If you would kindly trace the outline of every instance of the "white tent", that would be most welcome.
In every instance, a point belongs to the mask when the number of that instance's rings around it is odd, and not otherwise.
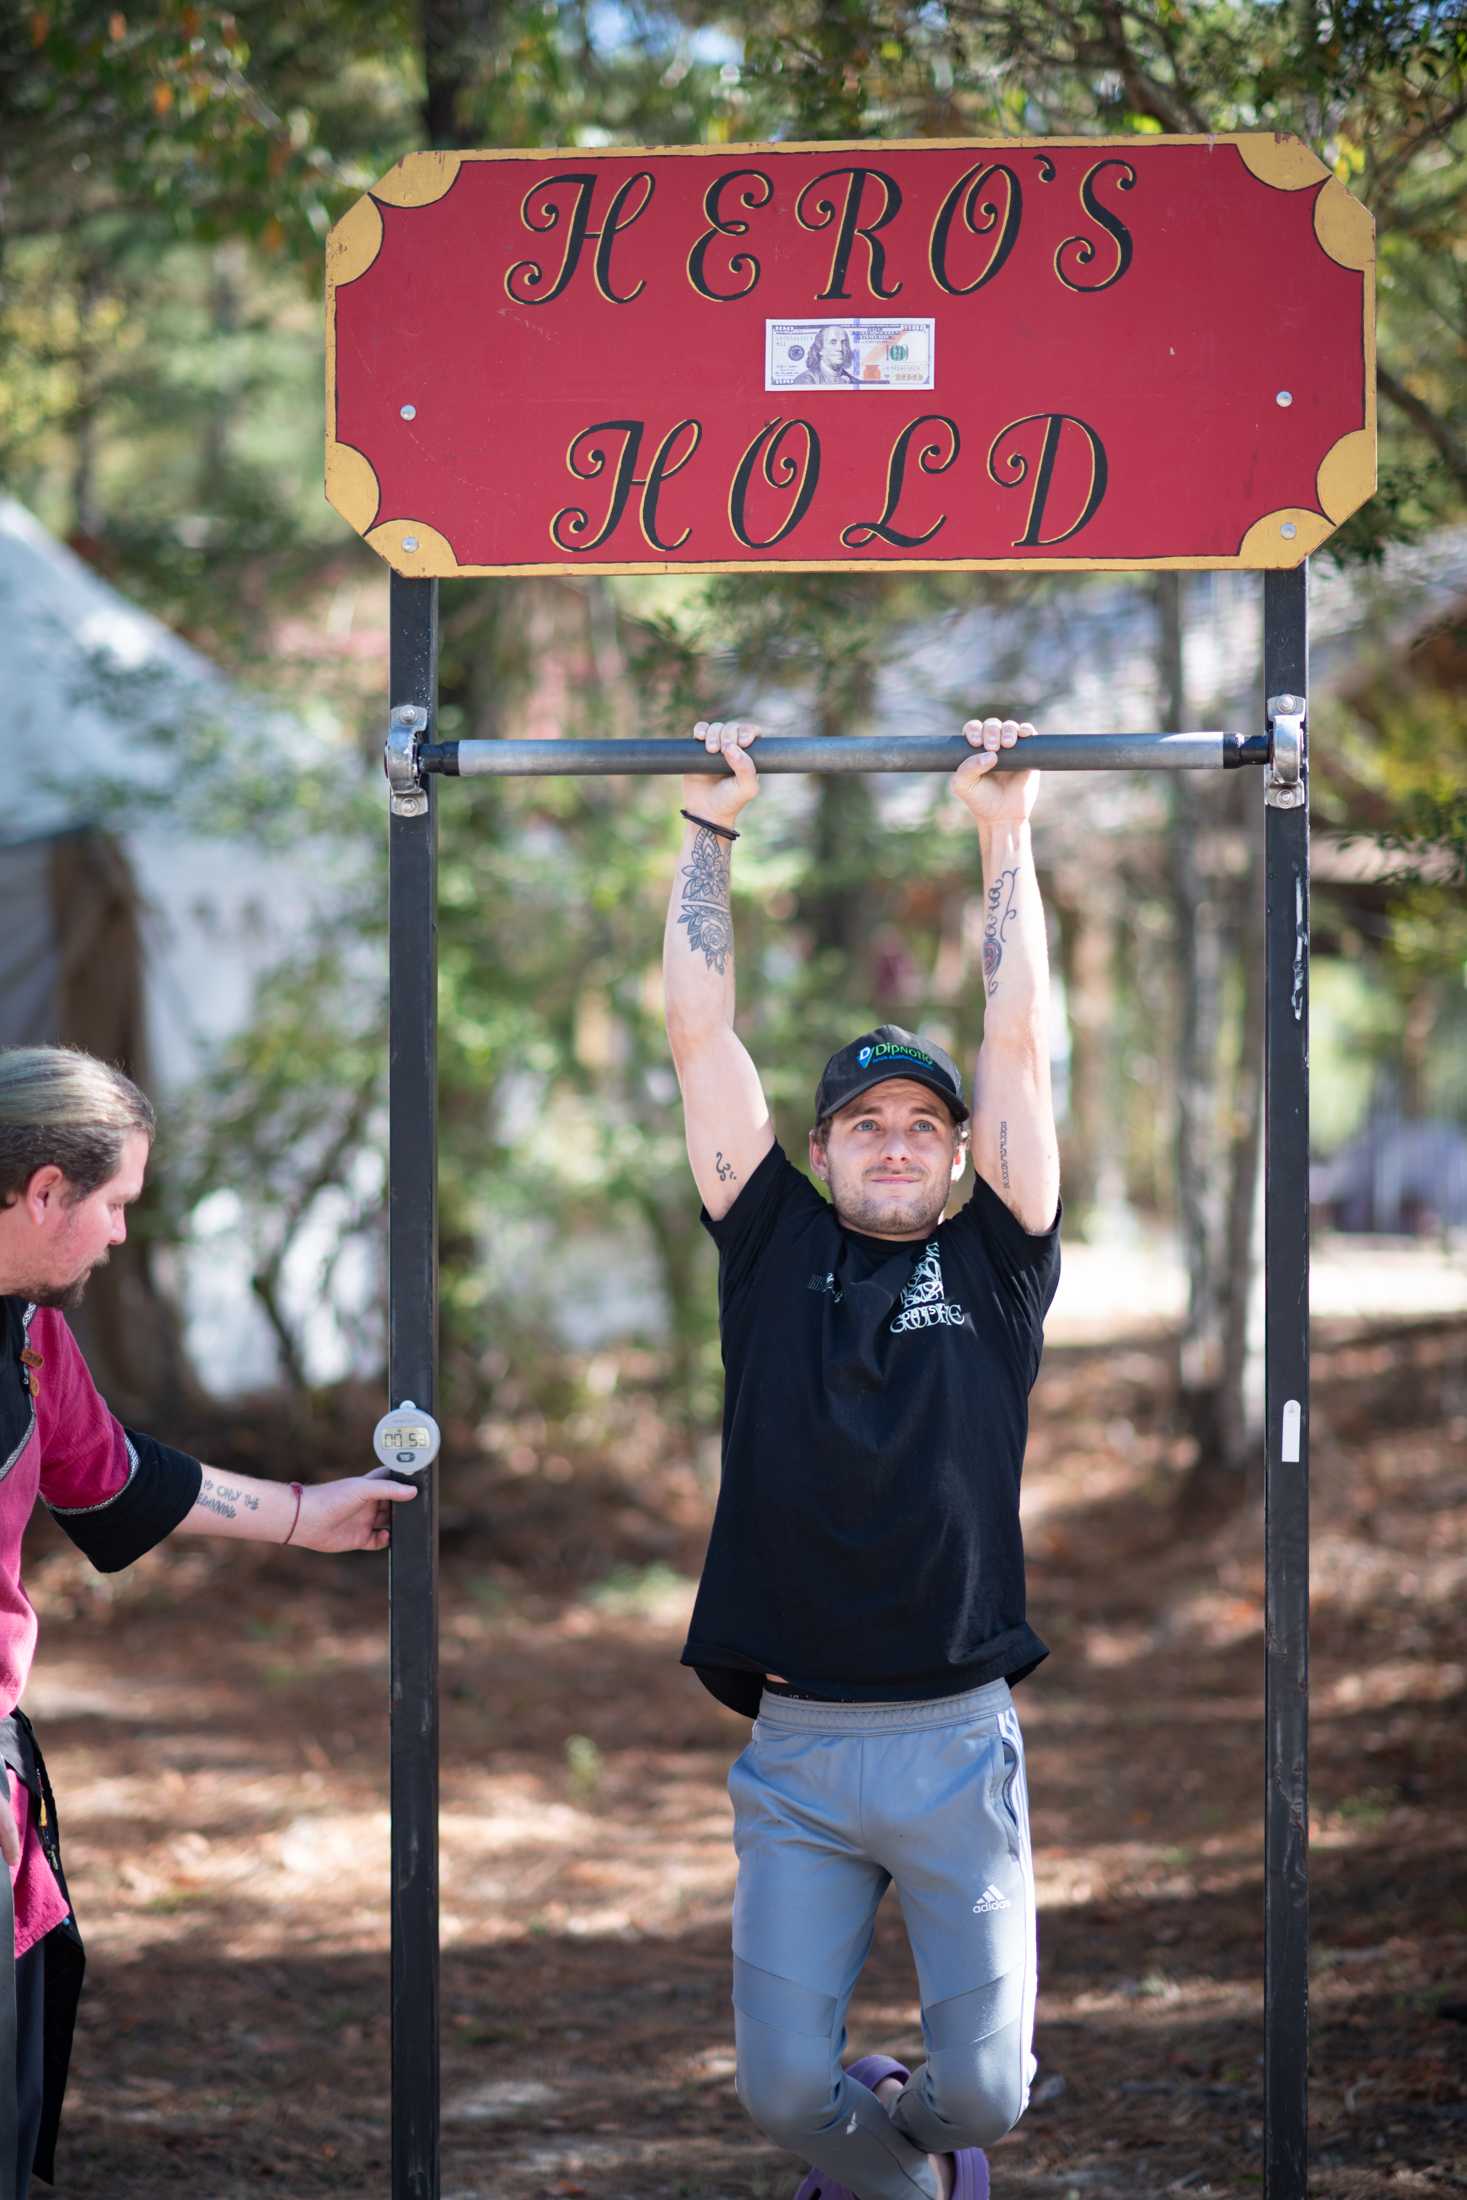
[[[263,852],[249,831],[209,829],[208,804],[271,777],[289,804],[291,756],[320,758],[327,736],[249,697],[161,623],[120,595],[11,498],[0,498],[0,664],[4,664],[6,800],[0,812],[0,1044],[82,1037],[61,1010],[68,965],[85,954],[94,991],[138,981],[144,1072],[164,1115],[196,1086],[219,1047],[250,1018],[257,990],[342,889],[336,855],[318,836]],[[236,1204],[226,1195],[195,1215],[191,1242],[163,1265],[193,1372],[217,1395],[274,1381],[280,1356],[252,1290]],[[346,1262],[333,1274],[331,1299],[315,1288],[325,1249],[324,1227],[302,1245],[287,1287],[303,1365],[319,1381],[357,1364],[361,1319],[375,1280]],[[78,906],[110,848],[124,857],[135,921],[130,943],[120,923],[92,921],[89,938],[75,938]],[[203,790],[181,784],[180,737],[215,756]],[[71,844],[70,869],[58,869],[58,851]]]

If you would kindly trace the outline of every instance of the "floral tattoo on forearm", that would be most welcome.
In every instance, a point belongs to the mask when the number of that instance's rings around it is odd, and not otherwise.
[[[707,829],[700,829],[694,842],[691,863],[683,868],[685,884],[678,924],[687,929],[690,951],[703,953],[708,966],[723,975],[734,942],[730,906],[730,853],[728,845]]]
[[[989,997],[995,995],[1008,926],[1016,915],[1016,897],[1019,873],[1015,868],[1002,872],[987,890],[982,960],[986,991]]]

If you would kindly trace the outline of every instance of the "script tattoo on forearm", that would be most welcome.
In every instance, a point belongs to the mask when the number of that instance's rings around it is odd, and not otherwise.
[[[722,1151],[717,1151],[715,1158],[716,1169],[720,1180],[725,1182],[737,1181],[737,1174],[732,1165],[726,1161]]]
[[[245,1491],[215,1481],[212,1477],[204,1475],[197,1504],[223,1518],[232,1519],[238,1517],[238,1507],[242,1503],[249,1511],[259,1511],[259,1499]]]
[[[1007,929],[1016,914],[1016,897],[1019,873],[1016,867],[1002,872],[987,890],[982,960],[986,991],[990,998],[996,993],[999,968],[1002,961]]]
[[[1002,1182],[1005,1189],[1010,1187],[1010,1179],[1008,1152],[1008,1125],[1006,1120],[1001,1120],[999,1127],[999,1162]]]
[[[733,945],[730,899],[730,850],[714,833],[700,828],[694,842],[691,863],[683,868],[685,884],[678,924],[687,929],[690,952],[703,952],[707,966],[723,974]]]

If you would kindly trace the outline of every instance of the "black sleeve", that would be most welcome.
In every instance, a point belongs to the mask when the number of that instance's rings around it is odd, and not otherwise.
[[[1040,1331],[1056,1292],[1060,1273],[1060,1234],[1063,1210],[1062,1201],[1048,1230],[1032,1234],[980,1174],[975,1171],[972,1194],[951,1225],[958,1233],[971,1232],[979,1240],[990,1267],[1037,1336]]]
[[[201,1490],[203,1469],[198,1460],[143,1433],[129,1430],[125,1433],[132,1470],[127,1482],[115,1495],[97,1505],[78,1508],[48,1507],[66,1534],[100,1572],[119,1572],[149,1551],[170,1534],[191,1511]]]
[[[819,1194],[792,1164],[776,1140],[752,1174],[725,1215],[715,1220],[704,1207],[699,1218],[719,1249],[719,1292],[721,1305],[748,1280],[768,1246],[780,1220],[791,1206],[803,1202],[823,1205]]]

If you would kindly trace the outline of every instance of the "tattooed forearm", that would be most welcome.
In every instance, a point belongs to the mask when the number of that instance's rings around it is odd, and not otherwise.
[[[251,1511],[259,1511],[259,1499],[248,1492],[206,1478],[205,1487],[214,1492],[222,1499],[242,1504]]]
[[[228,1520],[237,1519],[241,1505],[248,1511],[257,1513],[260,1508],[260,1499],[248,1490],[230,1485],[207,1473],[202,1478],[200,1494],[196,1502],[198,1506]]]
[[[733,943],[730,901],[730,853],[728,844],[707,829],[699,829],[694,842],[691,863],[683,868],[684,888],[678,924],[687,929],[690,952],[703,952],[707,965],[723,975]]]
[[[1010,1185],[1010,1176],[1008,1154],[1008,1125],[1006,1120],[1001,1120],[999,1127],[999,1162],[1002,1184],[1007,1189]]]
[[[1019,873],[1016,867],[1002,872],[987,890],[982,959],[986,990],[989,997],[995,995],[1008,926],[1016,914],[1016,897]]]
[[[727,1162],[722,1152],[718,1151],[715,1157],[716,1170],[720,1180],[725,1182],[738,1181],[737,1174],[732,1165]]]

